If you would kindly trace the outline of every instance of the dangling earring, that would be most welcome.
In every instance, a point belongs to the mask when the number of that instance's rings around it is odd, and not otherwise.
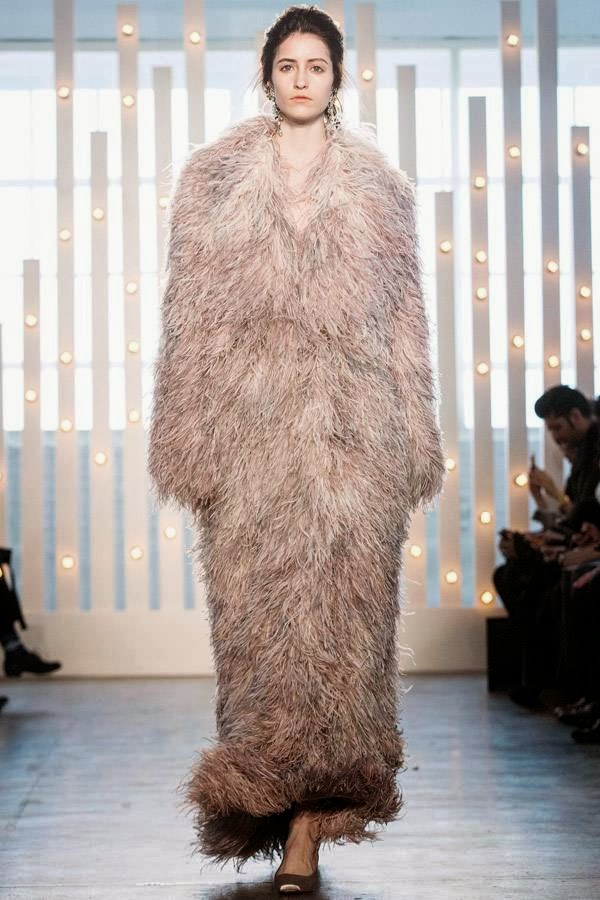
[[[324,112],[325,126],[327,131],[331,134],[341,127],[341,120],[340,111],[336,105],[339,101],[337,93],[337,90],[333,90],[329,100],[329,102]]]
[[[282,133],[281,124],[283,116],[275,100],[275,96],[273,88],[269,83],[265,89],[266,96],[273,104],[273,119],[277,126],[277,132],[281,137]]]

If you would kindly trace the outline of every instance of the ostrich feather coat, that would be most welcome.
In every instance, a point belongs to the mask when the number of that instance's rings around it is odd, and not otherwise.
[[[413,511],[432,506],[446,474],[438,412],[439,390],[430,355],[430,324],[422,296],[413,183],[390,163],[365,126],[343,126],[327,138],[305,184],[312,201],[309,223],[300,231],[291,216],[274,120],[261,114],[232,125],[214,141],[190,151],[172,188],[161,310],[161,338],[154,371],[155,380],[147,463],[157,503],[173,502],[192,513],[197,537],[192,551],[205,582],[216,681],[215,708],[217,735],[195,760],[185,783],[185,800],[195,812],[196,849],[213,862],[233,861],[237,869],[250,857],[272,858],[283,849],[293,802],[306,801],[321,811],[321,843],[374,840],[381,824],[394,820],[404,803],[396,778],[403,761],[404,740],[397,724],[398,661],[396,657],[401,552]]]

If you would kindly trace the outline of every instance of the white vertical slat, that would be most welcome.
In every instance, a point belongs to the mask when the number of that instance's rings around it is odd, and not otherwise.
[[[7,546],[8,542],[7,523],[7,463],[4,437],[3,398],[3,354],[2,343],[3,325],[0,321],[0,545]]]
[[[474,410],[473,423],[474,447],[474,480],[475,586],[476,596],[479,602],[488,605],[494,601],[494,588],[491,577],[495,562],[495,543],[494,454],[491,411],[491,362],[488,245],[487,156],[486,97],[469,97],[469,153],[472,309],[474,370],[473,375]]]
[[[590,397],[594,395],[594,373],[592,277],[591,222],[589,147],[589,128],[573,126],[571,130],[573,235],[573,245],[576,327],[576,382],[579,389]]]
[[[444,489],[439,502],[440,604],[444,608],[459,607],[461,603],[460,536],[459,467],[457,380],[456,354],[457,346],[454,280],[455,252],[453,213],[453,191],[444,191],[435,193],[435,213],[438,361],[441,394],[440,419],[447,455],[447,475]]]
[[[412,65],[400,65],[396,66],[397,86],[398,120],[400,126],[398,132],[399,160],[400,168],[404,169],[411,178],[416,180],[417,176],[416,153],[416,67]]]
[[[206,45],[206,28],[204,10],[204,0],[184,0],[184,36],[183,34],[186,74],[188,122],[188,141],[197,144],[205,143],[205,67]]]
[[[377,75],[376,69],[375,7],[373,3],[356,3],[355,33],[357,76],[359,102],[359,117],[361,122],[372,123],[376,129],[377,121],[376,90]]]
[[[90,134],[91,166],[91,221],[92,361],[93,405],[92,409],[93,419],[90,440],[90,489],[91,605],[93,609],[114,609],[114,560],[113,541],[106,538],[113,533],[113,498],[114,466],[110,424],[109,397],[109,321],[108,298],[108,215],[107,132],[96,131]]]
[[[117,34],[121,104],[122,213],[123,219],[123,291],[125,334],[125,373],[126,419],[123,446],[123,479],[125,555],[125,588],[127,609],[146,609],[148,605],[148,508],[149,496],[146,467],[142,464],[146,457],[146,434],[143,421],[141,369],[140,353],[127,353],[127,343],[133,340],[141,344],[141,319],[139,249],[139,182],[138,159],[137,92],[138,20],[137,5],[118,5]]]
[[[56,175],[58,244],[57,251],[58,343],[58,427],[56,438],[56,549],[57,559],[56,576],[57,608],[62,611],[71,611],[79,608],[79,578],[78,468],[77,436],[75,419],[74,348],[74,219],[73,68],[73,0],[54,0],[54,27],[57,146],[57,171]]]
[[[43,544],[43,505],[41,421],[40,350],[40,267],[38,259],[28,259],[23,262],[23,383],[24,421],[21,450],[20,506],[21,510],[21,559],[31,561],[26,565],[21,565],[22,596],[28,611],[34,613],[42,611],[44,605],[41,548]]]
[[[260,81],[256,90],[256,106],[257,112],[265,112],[269,113],[271,109],[271,102],[267,103],[267,97]],[[261,66],[260,61],[262,48],[265,40],[265,31],[259,31],[255,33],[256,72],[261,73]]]
[[[537,28],[541,170],[542,287],[544,350],[544,385],[545,389],[561,382],[560,283],[559,234],[558,153],[557,100],[557,31],[556,0],[537,0]],[[563,483],[563,458],[548,429],[544,429],[544,467],[558,484]]]
[[[403,562],[401,574],[401,590],[409,601],[411,608],[425,607],[427,598],[426,572],[427,558],[426,521],[424,513],[417,509],[411,520],[408,539],[402,552]],[[404,78],[401,91],[399,74],[398,79],[399,88],[398,105],[398,141],[400,166],[415,182],[417,177],[416,166],[416,118],[410,114],[415,105],[414,88],[414,79]]]
[[[508,524],[519,530],[527,530],[529,517],[526,478],[528,467],[528,452],[526,404],[523,226],[522,134],[521,123],[521,29],[519,0],[505,0],[501,4],[501,24],[500,45],[502,65],[504,144],[504,187],[506,234],[507,386],[508,405],[507,416],[508,431],[507,462],[509,478],[507,478],[509,507]]]
[[[167,245],[167,200],[170,195],[172,156],[171,68],[167,67],[156,67],[153,71],[155,122],[156,194],[156,227],[158,283],[158,296],[160,297],[164,281]],[[181,608],[184,589],[184,547],[185,521],[182,513],[163,506],[158,510],[158,529],[160,577],[160,608]]]

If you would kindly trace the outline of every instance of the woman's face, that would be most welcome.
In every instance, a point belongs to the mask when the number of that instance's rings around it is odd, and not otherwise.
[[[275,53],[271,78],[274,89],[276,102],[283,115],[293,123],[306,124],[322,115],[329,102],[334,78],[333,68],[327,45],[316,35],[308,33],[293,33],[280,43]],[[309,99],[294,99],[299,94]]]

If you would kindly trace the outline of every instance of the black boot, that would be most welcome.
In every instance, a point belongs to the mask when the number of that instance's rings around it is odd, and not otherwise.
[[[2,695],[1,697],[0,695],[0,712],[4,706],[8,701],[10,699],[6,696]]]
[[[6,677],[20,677],[22,673],[26,671],[36,674],[46,674],[61,668],[61,663],[56,661],[52,662],[44,661],[40,656],[21,645],[20,647],[6,652],[4,662],[4,670]]]

